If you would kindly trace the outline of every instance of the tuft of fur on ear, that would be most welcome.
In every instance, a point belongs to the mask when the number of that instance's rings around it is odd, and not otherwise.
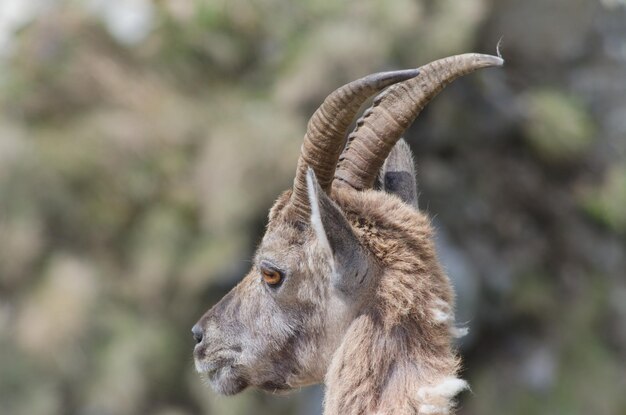
[[[310,217],[311,225],[320,244],[322,249],[327,255],[331,263],[331,267],[333,271],[333,274],[336,274],[333,255],[323,224],[321,216],[319,198],[319,193],[321,189],[317,181],[314,171],[309,167],[307,171],[307,191],[309,200],[311,215]]]
[[[340,209],[319,186],[313,170],[309,168],[307,172],[307,189],[311,213],[310,222],[321,247],[331,265],[333,286],[348,296],[355,296],[361,292],[360,288],[366,285],[369,281],[370,270],[369,257],[352,230],[351,226]]]

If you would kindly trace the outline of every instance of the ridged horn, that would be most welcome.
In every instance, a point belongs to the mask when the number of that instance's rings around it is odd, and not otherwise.
[[[420,72],[418,76],[393,85],[376,97],[373,104],[358,121],[354,131],[350,134],[346,148],[339,158],[339,162],[335,172],[335,186],[349,186],[358,190],[368,189],[373,186],[377,175],[386,158],[395,144],[425,106],[446,86],[459,77],[484,67],[502,66],[504,62],[502,58],[483,54],[470,53],[440,59],[419,68]]]
[[[309,120],[296,171],[291,199],[290,208],[296,214],[299,219],[307,220],[309,215],[308,198],[306,184],[307,167],[312,168],[322,189],[328,193],[332,183],[339,155],[344,147],[348,129],[360,107],[369,98],[390,85],[415,77],[420,72],[416,69],[410,69],[372,74],[342,86],[330,94]]]

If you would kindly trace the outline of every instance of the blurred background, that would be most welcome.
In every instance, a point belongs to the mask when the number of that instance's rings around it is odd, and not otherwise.
[[[191,325],[245,273],[274,198],[291,184],[307,118],[329,92],[344,83],[375,71],[414,67],[447,55],[470,51],[493,53],[501,36],[507,65],[503,70],[485,70],[455,82],[428,107],[406,135],[416,154],[421,207],[434,217],[441,258],[458,290],[458,321],[469,325],[471,332],[459,345],[473,392],[460,396],[460,414],[626,414],[626,3],[622,0],[361,0],[348,1],[226,0],[1,0],[0,9],[0,413],[13,415],[106,414],[321,414],[322,388],[309,388],[283,398],[250,391],[233,398],[218,398],[193,371]]]

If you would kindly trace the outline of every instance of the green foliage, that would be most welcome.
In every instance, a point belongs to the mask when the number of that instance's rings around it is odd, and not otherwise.
[[[626,166],[622,165],[614,165],[608,171],[605,178],[599,187],[586,189],[581,198],[583,207],[590,216],[607,227],[621,233],[626,233]]]
[[[525,126],[527,139],[532,148],[540,157],[550,161],[565,161],[578,159],[585,155],[594,141],[595,130],[593,123],[579,99],[556,90],[544,89],[529,92],[527,99],[528,115],[528,120]]]

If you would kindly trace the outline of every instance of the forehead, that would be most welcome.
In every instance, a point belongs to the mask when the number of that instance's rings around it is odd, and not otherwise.
[[[295,220],[290,213],[288,207],[291,194],[291,188],[280,195],[270,210],[266,231],[259,248],[257,252],[284,250],[291,247],[302,247],[311,236],[310,226],[304,223]]]
[[[298,260],[304,255],[306,244],[310,237],[310,227],[300,226],[285,220],[279,216],[270,221],[265,234],[257,251],[256,258],[257,262],[263,259],[269,260],[273,262],[277,265]]]

